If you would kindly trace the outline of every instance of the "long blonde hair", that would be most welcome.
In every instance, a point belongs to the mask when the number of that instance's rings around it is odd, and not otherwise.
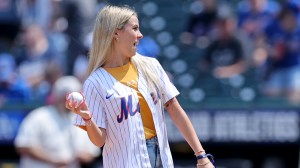
[[[96,19],[93,32],[93,36],[92,45],[89,56],[89,62],[87,75],[89,75],[94,71],[103,65],[108,58],[112,51],[113,47],[113,36],[115,32],[114,30],[118,29],[122,29],[124,26],[133,15],[137,15],[135,11],[125,6],[121,7],[115,6],[105,6],[99,13]]]
[[[99,68],[104,65],[105,61],[107,60],[113,49],[113,42],[114,30],[119,29],[123,29],[125,25],[128,21],[133,15],[137,16],[137,13],[131,8],[127,6],[109,6],[111,5],[105,7],[100,11],[98,15],[94,26],[92,46],[90,51],[89,58],[89,62],[87,75],[89,75],[93,72]],[[131,63],[136,67],[145,75],[148,86],[152,93],[156,96],[161,96],[159,91],[161,88],[158,79],[151,70],[152,69],[147,62],[147,59],[140,55],[136,55],[131,58]]]

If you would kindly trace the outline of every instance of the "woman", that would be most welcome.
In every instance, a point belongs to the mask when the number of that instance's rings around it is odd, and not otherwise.
[[[104,167],[140,168],[157,167],[174,167],[167,137],[165,123],[163,106],[167,109],[170,116],[198,157],[198,167],[209,168],[213,166],[201,145],[199,141],[188,117],[175,98],[179,93],[169,79],[159,63],[156,59],[142,56],[136,53],[138,42],[143,36],[139,30],[139,23],[136,12],[128,7],[106,6],[97,16],[93,37],[93,44],[91,48],[88,72],[88,77],[85,82],[83,92],[86,104],[76,109],[70,106],[68,101],[65,106],[77,114],[75,124],[86,130],[91,141],[96,145],[100,147],[104,145],[103,154],[103,161]]]

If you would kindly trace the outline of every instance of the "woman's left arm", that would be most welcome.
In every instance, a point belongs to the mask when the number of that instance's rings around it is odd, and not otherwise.
[[[179,103],[175,97],[171,99],[165,104],[165,107],[168,112],[170,117],[175,125],[179,130],[180,131],[187,142],[193,150],[196,156],[200,155],[205,154],[205,152],[198,138],[194,128],[192,124],[185,111],[184,111]],[[208,158],[198,159],[198,165],[204,165],[200,167],[204,167],[207,168],[214,167],[210,162]]]

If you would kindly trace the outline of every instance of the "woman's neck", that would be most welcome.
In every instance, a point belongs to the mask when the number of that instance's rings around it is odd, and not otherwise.
[[[130,58],[122,55],[120,54],[111,54],[108,59],[105,63],[103,67],[106,68],[113,68],[122,66],[126,64],[130,61]]]

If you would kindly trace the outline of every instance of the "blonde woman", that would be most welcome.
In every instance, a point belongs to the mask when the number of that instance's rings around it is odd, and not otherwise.
[[[203,168],[212,168],[211,155],[206,154],[200,143],[192,125],[185,112],[181,107],[176,98],[179,93],[172,83],[171,83],[163,69],[156,59],[142,56],[136,53],[139,40],[143,37],[139,29],[139,23],[136,12],[129,7],[107,6],[98,14],[94,28],[93,41],[90,53],[88,72],[88,77],[84,83],[83,93],[85,97],[85,104],[79,108],[70,107],[69,102],[65,103],[67,107],[77,114],[75,124],[86,130],[90,139],[96,146],[100,147],[104,146],[103,151],[103,161],[104,167],[121,168],[149,168],[160,167],[169,168],[174,167],[168,142],[164,117],[164,108],[167,110],[174,123],[182,134],[193,150],[198,159],[197,166]]]

